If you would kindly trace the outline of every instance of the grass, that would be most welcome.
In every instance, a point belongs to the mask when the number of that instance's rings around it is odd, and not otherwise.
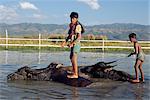
[[[6,50],[6,47],[0,47],[0,50],[4,50],[15,51],[21,51],[25,52],[28,51],[26,52],[34,51],[35,52],[40,50],[42,52],[48,52],[46,51],[50,52],[49,51],[53,52],[57,52],[64,51],[62,52],[66,51],[70,51],[70,48],[62,48],[48,47],[41,47],[41,49],[40,49],[37,47],[8,47]],[[132,49],[105,49],[104,52],[112,52],[125,53],[129,53],[133,51]],[[88,49],[90,48],[86,49],[83,49],[82,47],[81,52],[103,52],[103,50],[102,49],[92,48]],[[148,54],[149,52],[150,54],[150,50],[144,50],[144,53]]]
[[[32,41],[34,40],[8,40],[8,43],[11,44],[37,44],[38,46],[39,41],[37,40]],[[129,42],[123,42],[117,43],[119,42],[115,43],[117,42],[105,42],[105,46],[115,46],[130,47],[134,47],[132,46],[134,45]],[[12,47],[8,47],[7,50],[22,50],[20,51],[25,50],[23,51],[28,50],[37,50],[38,52],[39,48],[40,47],[20,47],[10,46]],[[46,51],[68,51],[71,49],[67,48],[62,48],[46,47],[41,47],[41,49],[39,50]],[[85,41],[81,42],[81,46],[101,46],[103,45],[102,42],[83,42]],[[112,49],[108,48],[110,49],[105,49],[105,52],[129,52],[132,50],[130,49],[122,49],[118,48],[116,49]],[[40,42],[42,43],[40,44],[51,45],[61,45],[62,42],[48,41],[44,40]],[[103,52],[102,49],[98,49],[94,48],[96,49],[81,49],[81,51],[88,52]],[[142,47],[150,47],[150,43],[140,43]],[[0,44],[4,44],[7,42],[4,40],[0,40]],[[6,50],[5,46],[1,47],[3,46],[0,46],[0,50]],[[148,52],[149,54],[150,50],[144,50],[144,52]]]
[[[37,44],[40,42],[37,40],[33,40],[35,41],[31,40],[8,40],[8,43],[11,44]],[[104,42],[105,46],[124,46],[124,47],[128,46],[132,46],[134,45],[129,42],[125,42],[127,43],[123,42],[124,43],[120,42],[121,43],[115,42],[105,42],[105,44]],[[102,46],[103,45],[102,42],[83,42],[85,41],[81,42],[81,45],[84,46]],[[50,45],[61,45],[62,42],[50,41],[43,40],[42,42],[41,40],[41,44]],[[150,43],[140,43],[142,47],[150,47]],[[0,44],[4,44],[7,42],[4,40],[0,40]]]

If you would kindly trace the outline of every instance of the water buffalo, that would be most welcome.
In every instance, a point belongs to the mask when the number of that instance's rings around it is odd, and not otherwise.
[[[27,66],[25,66],[21,68],[20,68],[15,72],[8,75],[7,78],[9,80],[31,80],[46,81],[50,81],[50,80],[66,84],[71,86],[80,87],[85,87],[91,84],[93,82],[85,78],[79,76],[79,78],[75,79],[71,79],[67,78],[67,70],[65,69],[68,69],[62,66],[64,65],[57,63],[52,63],[47,66],[49,67],[38,69],[33,69]]]
[[[79,66],[80,70],[79,77],[80,78],[74,79],[67,78],[68,70],[69,67],[64,67],[62,64],[58,63],[52,63],[47,66],[49,67],[38,69],[33,69],[27,66],[22,67],[20,68],[15,72],[8,75],[7,78],[9,80],[31,80],[46,81],[50,81],[50,80],[66,84],[71,86],[80,87],[85,87],[91,84],[93,80],[91,79],[94,78],[102,78],[115,80],[120,81],[129,81],[133,79],[134,77],[126,72],[113,69],[113,67],[116,65],[110,65],[114,62],[107,62],[109,63],[103,62],[99,62],[93,65],[87,66]],[[87,74],[89,77],[89,79],[84,77],[84,74]]]
[[[127,81],[131,82],[131,81],[134,77],[131,75],[123,71],[121,71],[113,69],[114,66],[117,66],[115,65],[110,65],[116,61],[112,61],[114,62],[107,62],[109,63],[103,62],[99,62],[95,64],[90,66],[86,66],[80,69],[81,72],[87,74],[91,76],[89,77],[98,78],[102,78],[114,80],[119,81]]]

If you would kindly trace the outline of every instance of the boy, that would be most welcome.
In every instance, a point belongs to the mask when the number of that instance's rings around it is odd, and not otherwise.
[[[144,73],[142,67],[143,61],[144,63],[145,56],[141,48],[140,43],[139,45],[136,38],[136,34],[135,33],[131,33],[130,35],[129,33],[129,38],[132,43],[134,43],[134,49],[135,51],[127,56],[129,57],[134,54],[136,54],[136,61],[134,66],[135,70],[136,78],[135,80],[132,80],[132,82],[136,83],[140,82],[138,74],[138,68],[139,68],[141,75],[142,82],[144,82]]]
[[[77,12],[73,12],[70,14],[71,22],[69,25],[70,28],[68,32],[68,37],[65,39],[67,40],[62,43],[62,47],[64,47],[70,38],[71,41],[69,45],[67,46],[71,48],[70,56],[71,64],[72,62],[73,71],[72,75],[67,75],[68,78],[78,78],[78,69],[77,60],[77,56],[80,51],[80,45],[81,33],[85,32],[84,31],[83,27],[82,26],[78,21],[78,14]]]

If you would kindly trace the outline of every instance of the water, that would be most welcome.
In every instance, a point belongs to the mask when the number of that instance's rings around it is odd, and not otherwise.
[[[19,68],[25,65],[32,66],[38,66],[35,68],[39,68],[46,67],[52,62],[58,62],[62,63],[66,66],[71,65],[69,58],[69,52],[42,52],[44,53],[36,52],[31,52],[9,51],[0,51],[0,100],[64,100],[94,100],[145,100],[149,100],[150,98],[150,73],[149,75],[150,69],[149,61],[150,59],[150,54],[146,55],[146,59],[143,65],[143,67],[145,75],[145,83],[141,84],[142,83],[136,84],[132,84],[128,82],[122,82],[103,79],[101,79],[97,82],[94,83],[88,87],[79,88],[75,87],[68,86],[63,84],[49,81],[19,81],[7,82],[7,75],[15,71]],[[118,59],[123,58],[127,55],[126,54],[118,53],[120,54],[114,53],[97,53],[85,52],[81,52],[79,56],[78,64],[81,65],[90,65],[94,64],[99,61],[112,61]],[[116,69],[125,71],[131,74],[134,74],[134,70],[133,66],[135,62],[135,57],[133,56],[134,57],[127,58],[120,60],[116,63],[114,64],[117,64]]]

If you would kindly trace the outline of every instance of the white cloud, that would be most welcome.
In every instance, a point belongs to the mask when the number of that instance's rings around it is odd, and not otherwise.
[[[18,15],[19,16],[16,11],[12,8],[4,6],[5,5],[0,5],[0,22],[4,22],[11,21],[17,19]]]
[[[100,7],[99,2],[98,4],[98,0],[79,0],[77,1],[82,2],[88,5],[94,10],[98,10]]]
[[[34,10],[38,10],[38,9],[34,4],[27,2],[20,2],[20,7],[23,9],[29,9]]]

